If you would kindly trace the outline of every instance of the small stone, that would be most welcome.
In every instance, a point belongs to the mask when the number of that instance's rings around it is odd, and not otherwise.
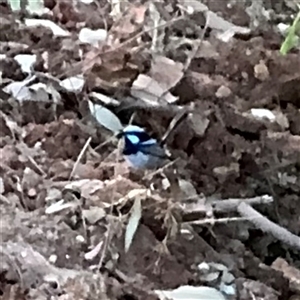
[[[28,193],[27,193],[30,198],[33,198],[37,196],[37,192],[36,189],[32,188],[31,187],[28,191]]]
[[[262,60],[260,60],[259,64],[255,65],[254,68],[254,75],[258,80],[263,81],[267,80],[269,77],[269,71],[264,61]]]
[[[221,86],[220,86],[215,95],[216,95],[217,98],[225,98],[229,97],[232,93],[232,91],[227,87],[223,85]]]

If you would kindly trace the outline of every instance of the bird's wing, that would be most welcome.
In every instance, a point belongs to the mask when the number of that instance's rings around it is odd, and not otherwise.
[[[170,159],[170,158],[166,153],[164,149],[157,144],[148,145],[146,144],[143,144],[139,145],[139,151],[147,155],[151,155],[159,158],[166,159]]]

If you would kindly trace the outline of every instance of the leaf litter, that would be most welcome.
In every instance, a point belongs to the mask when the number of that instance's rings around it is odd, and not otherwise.
[[[249,6],[246,2],[223,4],[218,1],[165,1],[160,3],[112,1],[63,1],[53,0],[23,6],[22,1],[4,1],[1,7],[7,12],[1,16],[0,51],[1,92],[0,141],[1,253],[4,263],[1,269],[1,292],[3,299],[44,299],[48,297],[80,299],[165,299],[290,299],[299,292],[299,218],[300,96],[299,49],[295,48],[284,56],[280,54],[283,38],[277,26],[292,24],[291,16],[298,14],[297,7],[285,2],[280,7],[260,1]],[[131,170],[119,155],[114,134],[130,122],[140,125],[162,141],[175,160],[170,166],[152,173]]]

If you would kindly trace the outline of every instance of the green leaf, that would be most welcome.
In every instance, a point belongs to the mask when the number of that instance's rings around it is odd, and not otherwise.
[[[26,10],[31,14],[35,14],[40,15],[44,13],[45,12],[44,1],[45,0],[29,0],[27,1]],[[12,11],[20,11],[21,9],[21,1],[23,0],[8,0],[8,2],[10,6]]]
[[[299,44],[299,41],[300,39],[298,35],[300,34],[300,10],[292,25],[289,29],[288,31],[288,35],[287,35],[285,40],[282,44],[280,49],[280,53],[283,55],[285,55],[293,48]]]
[[[21,0],[8,0],[8,2],[10,6],[12,11],[17,11],[21,10]]]
[[[89,108],[92,115],[100,125],[104,126],[104,127],[113,132],[118,132],[118,131],[123,129],[121,122],[117,116],[112,112],[108,109],[98,104],[95,104],[91,101],[89,101]]]
[[[43,14],[45,10],[44,5],[44,0],[28,0],[28,3],[26,7],[27,11],[31,13],[32,14],[42,15]]]

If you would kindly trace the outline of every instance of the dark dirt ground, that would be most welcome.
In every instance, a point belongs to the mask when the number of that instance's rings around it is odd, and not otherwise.
[[[48,0],[44,3],[53,13],[44,16],[72,33],[69,37],[57,37],[45,27],[27,27],[18,22],[27,16],[26,12],[13,14],[5,1],[0,1],[0,53],[6,55],[0,62],[1,81],[0,100],[0,178],[1,242],[0,299],[159,299],[152,290],[170,290],[183,285],[210,286],[223,291],[221,286],[234,287],[236,293],[225,298],[249,300],[267,299],[300,300],[300,51],[294,50],[284,57],[279,52],[283,38],[274,25],[282,22],[290,24],[295,7],[292,1],[263,1],[261,8],[271,12],[270,19],[247,12],[253,1],[203,1],[209,9],[228,21],[252,29],[246,34],[237,34],[228,41],[218,39],[213,28],[207,27],[202,46],[191,56],[189,46],[202,37],[205,20],[201,12],[172,23],[179,13],[176,0],[157,5],[160,16],[171,24],[162,29],[164,47],[160,54],[184,65],[183,76],[167,90],[180,99],[170,107],[149,108],[137,102],[128,109],[121,109],[138,74],[150,74],[152,58],[149,44],[152,38],[143,28],[149,24],[149,14],[145,14],[147,3],[140,5],[132,1],[133,16],[122,8],[122,18],[117,22],[111,14],[111,6],[103,0],[87,4],[56,0]],[[112,135],[86,117],[86,101],[94,91],[119,99],[120,107],[107,105],[126,125],[132,113],[136,113],[134,122],[145,127],[156,137],[162,137],[179,106],[194,110],[192,116],[177,127],[167,141],[167,148],[179,159],[177,180],[193,186],[199,196],[192,201],[183,202],[184,195],[190,197],[191,193],[176,188],[162,189],[162,174],[155,174],[151,180],[138,172],[129,169],[123,161],[115,162],[116,143],[112,142],[98,147]],[[84,72],[85,86],[79,93],[60,89],[52,82],[60,97],[58,101],[17,101],[2,89],[9,83],[23,80],[27,77],[13,57],[18,54],[37,54],[34,72],[48,73],[59,81],[78,72]],[[268,219],[294,235],[294,244],[280,230],[276,239],[270,232],[268,223],[234,219],[239,217],[252,218],[240,209],[218,210],[220,199],[248,199],[265,195],[273,196],[273,203],[256,202],[253,207]],[[81,26],[96,29],[106,26],[113,37],[128,44],[113,51],[111,44],[96,48],[79,44],[77,35]],[[135,197],[142,198],[143,213],[141,221],[128,252],[124,253],[124,236],[129,212]],[[254,118],[249,112],[251,108],[266,108],[276,115],[275,121]],[[45,209],[63,199],[70,207],[50,213]],[[75,164],[89,136],[91,143],[79,163]],[[204,275],[200,266],[207,262],[209,269]],[[175,38],[190,42],[173,45]],[[155,188],[151,195],[144,193],[151,186]],[[99,59],[90,63],[90,58],[96,53]],[[141,39],[127,41],[138,33]],[[225,279],[224,273],[232,275],[233,280]],[[84,54],[85,59],[79,56],[79,48]],[[137,196],[130,196],[134,190]]]

